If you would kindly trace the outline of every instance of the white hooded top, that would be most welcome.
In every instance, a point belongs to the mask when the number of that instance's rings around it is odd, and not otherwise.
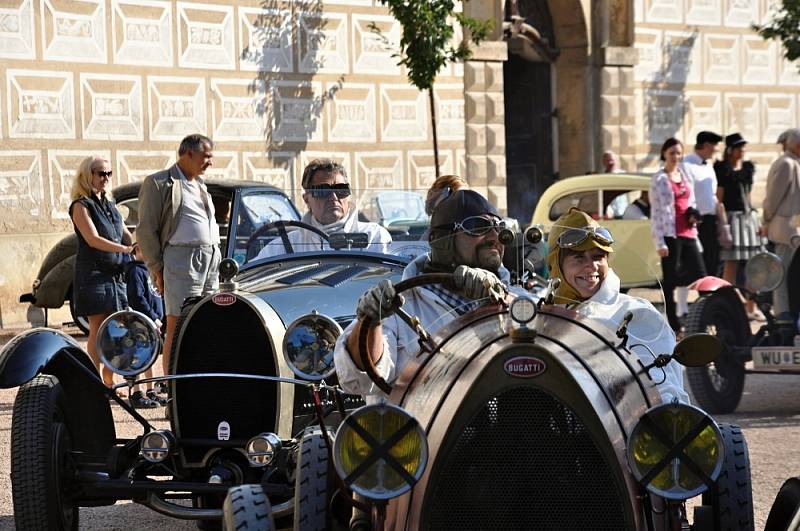
[[[376,364],[377,371],[388,383],[393,381],[419,349],[418,336],[409,326],[395,315],[391,315],[382,321],[383,335],[383,355]],[[366,396],[367,403],[374,403],[386,396],[374,383],[365,372],[358,369],[353,362],[347,347],[347,341],[357,321],[355,319],[339,337],[335,347],[334,360],[339,382],[344,392]],[[415,288],[402,293],[405,300],[403,307],[410,315],[417,316],[425,330],[433,336],[441,329],[459,316],[452,307],[436,294],[424,288]],[[424,264],[429,258],[429,254],[422,254],[407,265],[401,278],[405,280],[419,275]],[[497,276],[507,285],[511,275],[506,268],[501,266]]]
[[[347,216],[332,224],[324,225],[318,222],[313,216],[310,211],[305,213],[301,219],[302,222],[315,227],[328,234],[343,232],[351,233],[355,232],[366,233],[370,239],[367,247],[358,250],[388,254],[389,250],[389,245],[392,241],[390,234],[386,229],[373,222],[362,222],[358,220],[358,210],[352,206]],[[304,252],[318,250],[331,250],[330,245],[320,235],[305,229],[299,228],[288,233],[288,238],[295,252]],[[281,238],[277,237],[264,247],[255,258],[260,259],[288,253]]]
[[[650,302],[644,299],[620,293],[620,279],[610,268],[605,279],[598,290],[592,297],[572,308],[580,315],[595,320],[614,330],[620,326],[626,313],[631,312],[633,317],[628,326],[628,349],[637,355],[644,364],[651,364],[655,355],[672,353],[676,343],[675,336],[667,321]],[[673,359],[664,369],[652,368],[649,372],[651,379],[656,383],[664,402],[669,402],[676,398],[683,403],[690,403],[689,397],[683,386],[683,366]]]

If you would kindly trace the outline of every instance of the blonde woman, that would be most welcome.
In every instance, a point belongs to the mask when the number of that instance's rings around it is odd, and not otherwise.
[[[85,158],[79,166],[72,192],[72,201],[69,210],[78,241],[73,288],[73,297],[76,313],[89,319],[89,334],[87,349],[95,365],[102,370],[103,381],[108,386],[113,385],[113,372],[101,366],[95,345],[98,330],[104,319],[114,312],[127,308],[126,287],[124,280],[123,255],[133,252],[132,239],[110,194],[111,166],[103,157],[95,155]]]

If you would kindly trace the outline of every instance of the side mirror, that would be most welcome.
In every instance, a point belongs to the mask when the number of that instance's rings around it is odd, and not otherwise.
[[[716,360],[722,350],[722,343],[717,337],[706,333],[697,333],[685,337],[676,344],[673,353],[673,358],[683,365],[690,367],[699,367],[704,366]]]

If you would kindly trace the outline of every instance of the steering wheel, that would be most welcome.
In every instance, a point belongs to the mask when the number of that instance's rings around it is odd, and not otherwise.
[[[380,324],[380,320],[374,320],[368,316],[362,316],[361,321],[361,326],[358,339],[358,346],[362,367],[373,382],[387,395],[391,393],[392,387],[386,380],[379,375],[369,351],[367,338],[371,331]],[[456,290],[453,273],[432,273],[417,276],[395,284],[396,295],[413,288],[433,284],[441,284],[447,289]],[[430,338],[421,326],[418,320],[399,308],[396,313],[406,324],[417,332],[422,340],[430,340]]]
[[[250,247],[256,239],[272,229],[277,228],[280,237],[284,246],[286,253],[293,253],[294,251],[289,241],[286,227],[298,227],[312,232],[320,236],[327,242],[329,241],[329,235],[320,229],[304,222],[292,220],[277,220],[265,224],[259,227],[248,239],[246,243],[246,248],[249,254]]]

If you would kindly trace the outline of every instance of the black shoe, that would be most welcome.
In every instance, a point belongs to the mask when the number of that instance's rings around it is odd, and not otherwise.
[[[156,383],[153,390],[156,394],[161,395],[167,395],[169,394],[169,390],[168,386],[164,383],[158,382],[160,383]]]
[[[168,401],[167,397],[163,396],[159,396],[156,391],[152,389],[148,389],[146,392],[146,397],[151,400],[162,406],[166,405]]]
[[[147,409],[159,407],[158,401],[154,401],[147,397],[143,395],[141,391],[135,391],[131,396],[130,403],[133,408],[140,409]]]

